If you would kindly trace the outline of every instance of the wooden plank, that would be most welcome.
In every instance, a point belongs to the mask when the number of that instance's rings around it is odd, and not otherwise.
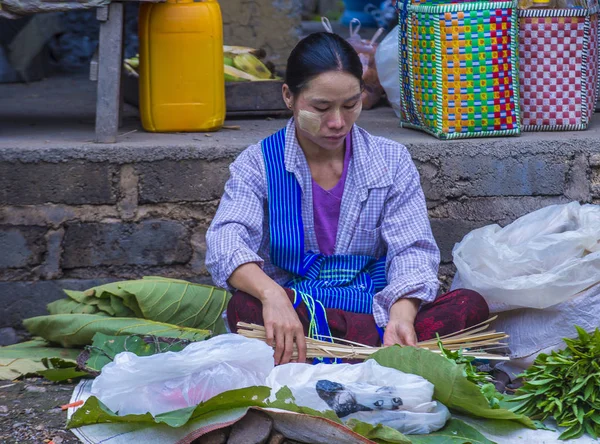
[[[100,27],[97,94],[96,105],[96,143],[112,143],[116,142],[120,117],[121,97],[121,77],[123,56],[124,3],[111,3],[107,8],[107,15],[99,11],[98,17],[101,21]]]

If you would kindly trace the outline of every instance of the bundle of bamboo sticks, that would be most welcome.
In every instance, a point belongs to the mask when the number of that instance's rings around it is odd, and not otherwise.
[[[509,337],[504,332],[487,331],[489,324],[497,317],[493,317],[484,322],[451,334],[440,337],[441,343],[446,350],[462,350],[464,355],[489,360],[508,360],[509,358],[503,355],[488,353],[494,349],[505,348],[506,344],[499,342]],[[307,358],[319,358],[323,357],[345,359],[364,360],[382,348],[380,347],[373,347],[337,338],[330,338],[333,342],[318,340],[306,337]],[[264,326],[238,322],[238,334],[266,342],[266,332]],[[441,353],[438,347],[437,338],[417,343],[418,347],[427,349],[435,353]],[[297,358],[297,351],[295,347],[292,359]]]

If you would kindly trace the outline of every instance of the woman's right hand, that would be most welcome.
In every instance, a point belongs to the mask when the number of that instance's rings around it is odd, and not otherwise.
[[[275,348],[274,356],[276,365],[283,364],[290,362],[294,349],[294,342],[298,351],[297,362],[304,363],[306,360],[306,345],[303,327],[286,292],[282,287],[278,286],[279,287],[264,293],[261,298],[263,309],[263,318],[266,331],[267,343]]]

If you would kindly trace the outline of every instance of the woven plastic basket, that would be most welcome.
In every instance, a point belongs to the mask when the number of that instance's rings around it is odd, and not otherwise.
[[[523,131],[559,131],[584,130],[588,128],[598,96],[599,77],[598,70],[598,10],[597,5],[591,9],[561,9],[551,10],[537,9],[519,10],[520,87]]]
[[[437,4],[430,1],[418,4],[405,0],[399,6],[400,33],[399,52],[400,68],[402,125],[422,130],[442,139],[493,136],[520,135],[520,110],[518,84],[518,31],[516,1],[492,2],[469,2],[445,4]]]

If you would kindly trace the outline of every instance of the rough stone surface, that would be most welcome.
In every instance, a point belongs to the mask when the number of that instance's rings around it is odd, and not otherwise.
[[[487,225],[481,222],[475,222],[447,219],[432,219],[431,224],[433,233],[439,248],[440,248],[441,260],[444,264],[452,261],[452,250],[455,244],[461,240],[467,234],[474,229],[485,225]]]
[[[41,263],[43,255],[46,250],[44,235],[47,230],[41,227],[31,227],[21,226],[13,227],[4,225],[0,227],[0,268],[15,268],[24,267]]]
[[[51,441],[57,444],[77,444],[82,442],[69,431],[65,429],[67,411],[61,411],[60,406],[68,403],[76,384],[62,383],[54,383],[41,378],[29,379],[25,381],[1,381],[0,386],[0,441],[4,444],[16,444],[27,443],[36,444],[47,443]],[[34,386],[44,388],[44,392],[27,390],[26,387]]]
[[[82,280],[59,280],[24,282],[0,282],[0,327],[20,327],[23,319],[35,316],[47,315],[46,305],[51,302],[66,297],[62,289],[83,290],[96,286],[115,281],[115,279],[106,278],[104,279]]]
[[[569,199],[587,203],[591,201],[590,182],[590,165],[587,153],[575,153],[570,164],[567,176],[566,185],[564,194]]]
[[[90,267],[108,265],[163,265],[185,263],[191,258],[192,252],[189,243],[189,231],[183,224],[173,221],[148,220],[138,223],[80,223],[67,225],[64,243],[63,267],[67,269],[71,268]]]
[[[94,204],[115,203],[115,198],[111,183],[112,171],[108,164],[97,164],[78,161],[58,164],[46,163],[20,165],[16,167],[12,162],[0,162],[0,204],[7,205],[31,205],[47,203],[84,204]]]
[[[541,195],[563,195],[565,188],[565,176],[568,166],[563,160],[547,155],[540,155],[515,158],[501,158],[485,155],[465,156],[461,154],[441,159],[440,177],[432,182],[432,188],[442,187],[437,193],[455,196],[465,195],[474,197],[485,196],[518,196]]]
[[[17,343],[19,338],[14,328],[8,327],[4,327],[6,328],[0,328],[0,346],[5,346],[12,345]]]
[[[253,411],[249,411],[247,415],[233,425],[228,441],[228,444],[265,444],[269,438],[273,426],[273,422],[266,414]]]
[[[125,220],[131,220],[135,218],[138,206],[138,185],[139,179],[132,165],[125,165],[121,168],[120,175],[119,201],[117,206],[122,219]]]
[[[226,159],[209,163],[201,161],[163,161],[136,165],[136,169],[140,177],[140,204],[163,202],[194,201],[198,202],[214,200],[221,197],[224,185],[229,176],[228,168],[230,163],[233,159]]]
[[[61,277],[62,272],[60,262],[61,262],[62,248],[62,241],[64,237],[64,228],[59,228],[61,229],[49,231],[46,235],[47,251],[44,262],[39,268],[38,272],[39,276],[45,279],[56,279]]]
[[[482,197],[476,198],[453,200],[438,204],[429,210],[430,217],[435,218],[443,218],[461,221],[482,222],[489,224],[496,223],[502,226],[506,225],[526,214],[549,205],[569,203],[569,199],[562,197],[528,197],[498,197],[491,199]]]

